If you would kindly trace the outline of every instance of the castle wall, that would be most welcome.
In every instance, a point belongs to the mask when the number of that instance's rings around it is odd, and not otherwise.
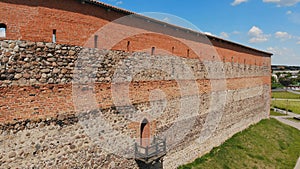
[[[55,164],[62,167],[70,164],[74,167],[82,167],[83,164],[93,166],[102,166],[115,165],[121,168],[136,165],[133,159],[125,159],[121,160],[111,153],[100,148],[82,126],[74,100],[78,95],[74,94],[74,73],[78,59],[85,50],[104,63],[97,67],[97,72],[95,76],[95,83],[92,89],[98,106],[101,109],[106,121],[113,125],[113,129],[134,138],[139,138],[139,122],[133,122],[126,119],[126,114],[118,113],[112,94],[112,83],[116,70],[120,68],[120,62],[131,56],[142,56],[147,54],[138,52],[133,54],[128,52],[111,50],[86,49],[81,47],[40,42],[33,42],[6,40],[1,42],[1,95],[0,99],[1,121],[1,137],[4,147],[1,153],[2,166],[29,166],[50,167]],[[120,89],[128,87],[130,91],[130,99],[137,110],[143,111],[151,108],[151,102],[148,101],[152,90],[159,89],[165,93],[168,103],[161,115],[152,122],[152,135],[158,135],[167,130],[177,121],[182,98],[192,98],[197,95],[200,99],[199,112],[195,116],[196,121],[184,141],[171,148],[164,160],[164,168],[172,168],[190,161],[208,151],[213,147],[219,145],[233,134],[262,119],[268,117],[269,107],[267,102],[269,98],[269,69],[265,66],[246,65],[238,63],[207,61],[203,63],[199,59],[179,57],[180,62],[166,65],[163,60],[169,62],[169,56],[165,57],[160,56],[164,59],[155,62],[165,70],[183,68],[179,63],[186,63],[189,67],[193,67],[194,79],[198,86],[198,90],[193,90],[182,95],[179,83],[188,79],[179,76],[175,79],[168,73],[157,70],[142,71],[134,76],[129,86],[120,84]],[[226,90],[225,104],[221,120],[210,139],[202,143],[198,141],[207,117],[211,112],[213,99],[212,94],[217,96]],[[136,65],[138,61],[133,59],[126,62],[128,67]],[[92,163],[97,157],[106,161],[100,164]],[[91,158],[89,154],[81,154],[87,151],[95,152]],[[222,83],[226,86],[212,86],[212,83]],[[86,94],[86,90],[81,90],[80,97]],[[159,103],[160,99],[151,101]],[[157,56],[146,56],[151,57],[155,60]],[[217,74],[224,74],[223,78]],[[75,144],[72,137],[76,137]],[[53,148],[54,141],[58,140]],[[190,121],[182,121],[183,124]]]
[[[166,138],[168,151],[164,159],[163,168],[173,168],[191,161],[219,145],[234,134],[269,116],[270,83],[270,54],[212,37],[204,37],[185,30],[137,17],[130,23],[127,18],[110,23],[109,22],[129,14],[123,11],[112,10],[87,3],[83,4],[76,0],[58,1],[36,1],[2,0],[0,4],[0,22],[7,25],[6,37],[0,40],[0,139],[1,143],[0,160],[0,168],[33,168],[80,168],[89,167],[112,168],[138,168],[139,164],[135,161],[133,156],[126,158],[121,153],[133,154],[133,146],[140,136],[140,125],[145,117],[150,121],[150,134]],[[54,28],[57,34],[57,43],[51,43]],[[94,35],[98,35],[97,48],[94,48]]]

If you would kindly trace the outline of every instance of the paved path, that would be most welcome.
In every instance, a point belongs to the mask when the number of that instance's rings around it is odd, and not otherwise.
[[[300,95],[300,92],[299,92],[292,90],[286,90],[291,93],[298,94]]]
[[[296,116],[300,116],[297,114],[296,114],[289,112],[287,116],[272,116],[270,117],[274,118],[283,123],[291,126],[299,130],[300,130],[300,122],[297,122],[299,123],[286,119],[287,118],[292,118]],[[300,156],[299,158],[296,165],[294,169],[300,169]]]
[[[291,126],[299,130],[300,130],[300,122],[295,122],[288,119],[285,118],[292,118],[295,116],[283,116],[285,117],[279,116],[274,117],[276,116],[272,116],[272,118],[274,118],[281,122]]]
[[[289,101],[300,101],[300,99],[286,99],[276,98],[272,98],[272,100],[277,100],[284,101],[288,100]]]
[[[297,163],[294,169],[300,169],[300,158],[299,158]]]

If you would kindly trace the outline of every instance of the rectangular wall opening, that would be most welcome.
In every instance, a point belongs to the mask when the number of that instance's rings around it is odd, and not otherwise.
[[[130,52],[130,41],[128,41],[127,44],[127,52]]]
[[[98,48],[98,35],[94,35],[94,48]]]
[[[1,23],[0,24],[0,38],[5,38],[6,36],[6,30],[7,28],[5,24]]]
[[[151,55],[154,55],[155,53],[155,47],[152,47],[151,51]]]
[[[53,43],[56,43],[57,38],[56,35],[56,29],[53,29],[52,40]]]

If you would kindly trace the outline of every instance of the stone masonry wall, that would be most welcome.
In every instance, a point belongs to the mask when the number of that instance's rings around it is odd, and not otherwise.
[[[114,50],[87,49],[83,47],[49,43],[8,40],[2,40],[0,44],[0,138],[1,145],[0,158],[0,168],[90,168],[94,167],[103,168],[138,168],[139,166],[134,159],[121,157],[106,148],[100,140],[108,137],[118,138],[124,135],[138,139],[140,134],[140,124],[144,116],[135,121],[129,120],[128,114],[120,112],[147,112],[154,105],[161,109],[159,114],[150,111],[150,115],[158,118],[151,121],[151,136],[160,135],[168,130],[179,121],[182,126],[187,126],[191,119],[195,120],[186,136],[173,147],[171,138],[167,137],[168,151],[163,163],[164,168],[173,168],[193,160],[229,138],[235,133],[242,130],[264,118],[268,117],[269,109],[268,99],[270,91],[269,64],[245,64],[237,60],[201,61],[195,58],[176,57],[172,59],[168,56],[150,56],[146,53],[137,52],[133,53]],[[76,72],[82,70],[80,64],[85,61],[85,55],[97,65],[95,69],[91,71],[87,69],[95,82],[93,86],[84,87],[79,85],[79,95],[73,95],[79,81],[74,80]],[[129,86],[129,98],[133,107],[126,105],[117,105],[112,95],[113,82],[115,79],[132,80]],[[131,79],[121,75],[116,78],[115,74],[117,70],[125,71],[143,63],[138,57],[147,58],[158,67],[162,67],[165,71],[154,69],[137,72]],[[188,113],[185,119],[180,119],[180,111],[182,99],[192,100],[199,96],[200,104],[196,107],[191,107],[185,111],[189,112],[198,107],[199,112],[190,117]],[[207,118],[220,118],[220,121],[208,139],[201,141],[203,130],[207,122]],[[78,112],[79,105],[73,102],[78,98],[90,102],[95,101],[97,108],[87,111]],[[100,116],[112,126],[112,130],[117,131],[118,135],[111,135],[101,123],[92,125]],[[188,81],[195,81],[199,89],[188,91],[182,94],[180,84],[189,84]],[[185,68],[181,65],[187,65],[193,72],[193,80],[188,76],[175,74]],[[153,91],[158,89],[164,93],[165,98],[156,97],[149,101]],[[224,94],[224,109],[219,109],[212,105],[217,104]],[[134,142],[124,139],[122,144],[131,146]],[[89,97],[89,92],[93,93],[94,101]],[[119,84],[120,89],[127,86],[124,84]],[[268,63],[269,58],[261,58]],[[221,114],[217,111],[222,110]]]
[[[72,81],[72,76],[78,55],[82,57],[86,54],[82,47],[56,44],[52,43],[17,41],[6,40],[1,41],[0,56],[0,69],[1,73],[0,78],[1,79],[0,86],[4,87],[13,86],[23,86],[37,84],[66,84]],[[246,64],[238,63],[239,60],[224,60],[222,59],[214,61],[199,61],[199,59],[187,59],[182,58],[181,60],[190,66],[195,74],[195,79],[216,78],[223,76],[226,78],[241,78],[261,76],[268,76],[270,71],[268,65],[257,65],[263,61],[257,61],[257,64]],[[93,52],[88,56],[93,58],[97,57],[97,60],[100,64],[96,75],[95,82],[103,83],[105,82],[110,83],[116,68],[120,67],[119,63],[132,53],[121,51],[105,51],[92,49],[87,52]],[[169,75],[164,75],[160,73],[154,72],[152,76],[145,76],[141,73],[135,76],[143,76],[141,77],[135,77],[139,80],[149,81],[160,80],[170,80],[174,78]],[[166,70],[170,69],[168,65],[164,65]],[[129,65],[134,63],[125,63]],[[157,64],[161,64],[158,61]],[[209,75],[213,77],[208,77]]]

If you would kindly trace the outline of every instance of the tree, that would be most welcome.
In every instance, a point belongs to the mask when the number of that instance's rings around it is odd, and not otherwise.
[[[276,83],[277,82],[275,77],[273,75],[271,78],[272,83]]]
[[[276,73],[276,74],[278,78],[280,77],[281,73],[279,72]]]
[[[288,86],[292,83],[292,80],[289,78],[281,77],[283,78],[279,78],[279,81],[282,85],[287,87]]]

